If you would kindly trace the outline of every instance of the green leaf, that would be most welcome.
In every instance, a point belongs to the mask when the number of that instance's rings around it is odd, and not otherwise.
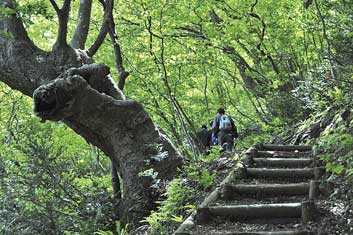
[[[345,169],[344,165],[339,165],[335,167],[331,170],[335,173],[338,174],[339,174],[339,175],[343,173]]]
[[[8,16],[16,13],[16,10],[8,7],[0,7],[0,14],[3,14]]]

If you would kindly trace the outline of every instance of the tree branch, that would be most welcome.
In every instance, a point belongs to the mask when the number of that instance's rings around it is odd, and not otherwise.
[[[213,23],[218,25],[222,23],[223,20],[217,15],[214,9],[211,9],[209,12],[209,13],[211,20]]]
[[[106,36],[109,30],[109,29],[111,22],[112,17],[112,13],[114,2],[113,0],[107,0],[107,2],[100,1],[102,4],[104,8],[104,13],[102,25],[99,33],[94,43],[93,44],[87,51],[88,56],[93,57],[103,43]]]
[[[112,12],[114,4],[114,0],[110,0],[106,2],[103,0],[99,0],[103,7],[105,12],[104,18],[100,32],[94,44],[88,50],[88,55],[93,56],[96,52],[103,42],[106,35],[108,33],[113,44],[115,57],[115,61],[117,69],[119,73],[119,77],[118,88],[123,91],[126,79],[129,75],[129,73],[125,71],[123,64],[121,49],[118,41],[118,37],[115,28],[115,24]]]
[[[92,0],[81,0],[78,15],[78,19],[75,31],[71,41],[71,46],[75,48],[77,48],[84,49],[88,34],[90,23],[92,4]]]
[[[29,37],[20,18],[17,17],[15,13],[14,4],[12,0],[4,0],[0,5],[0,7],[6,8],[14,10],[13,13],[4,13],[0,14],[0,31],[2,32],[0,35],[0,58],[0,80],[7,84],[13,89],[19,90],[25,94],[31,96],[33,92],[44,79],[49,77],[53,70],[46,68],[46,64],[42,63],[42,58],[48,58],[48,56],[42,51],[36,47]],[[32,80],[31,75],[37,78],[37,80]]]
[[[168,98],[166,99],[169,103],[170,107],[176,114],[176,116],[180,124],[184,134],[187,140],[190,144],[191,149],[195,155],[193,156],[198,156],[198,151],[193,147],[197,145],[195,145],[191,136],[187,130],[186,124],[184,120],[185,116],[187,118],[187,122],[190,124],[191,122],[181,108],[173,94],[168,81],[168,75],[167,68],[165,62],[165,44],[164,39],[165,41],[164,35],[162,31],[162,20],[163,16],[161,11],[160,20],[160,26],[159,31],[160,35],[155,34],[152,30],[152,17],[150,16],[147,17],[147,22],[144,24],[149,33],[150,37],[150,46],[149,51],[155,63],[158,67],[159,72],[162,74],[162,78],[166,91]],[[160,39],[160,45],[161,49],[159,58],[153,50],[153,37]],[[190,126],[195,134],[196,132],[194,125]]]
[[[306,9],[308,9],[313,2],[313,0],[306,0],[304,3],[305,10]]]
[[[21,20],[17,17],[15,13],[5,15],[5,13],[1,13],[0,16],[1,17],[0,24],[0,31],[3,31],[9,33],[9,37],[13,36],[15,40],[20,40],[25,41],[29,43],[34,47],[35,47],[33,43],[30,39],[25,29]],[[1,3],[0,1],[0,6],[4,8],[8,8],[14,10],[14,1],[12,0],[5,0]],[[0,39],[5,36],[0,34]]]
[[[251,12],[253,12],[255,7],[258,3],[258,0],[254,0],[256,1],[251,5]]]
[[[317,1],[318,0],[314,0],[315,6],[317,10],[319,18],[320,18],[322,25],[322,30],[323,38],[326,40],[327,46],[328,59],[330,64],[330,69],[331,75],[333,79],[337,79],[336,78],[334,67],[334,63],[332,54],[331,49],[331,44],[329,40],[326,28],[326,23],[324,18],[321,12],[320,7]]]
[[[54,50],[58,48],[60,48],[67,47],[67,26],[69,18],[70,8],[71,4],[71,0],[65,0],[61,9],[60,10],[55,0],[50,0],[50,2],[57,13],[57,14],[59,21],[59,25],[57,39],[54,45]]]
[[[57,13],[58,14],[60,14],[60,9],[57,4],[55,0],[50,0],[50,2]]]
[[[117,68],[119,73],[119,77],[118,88],[121,90],[123,90],[125,85],[126,80],[129,75],[129,72],[126,72],[124,67],[123,64],[121,48],[118,41],[118,36],[115,29],[115,23],[113,17],[111,19],[109,33],[111,39],[113,43],[114,50],[115,56],[115,60]]]
[[[254,9],[258,2],[258,0],[256,0],[254,4],[252,4],[250,16],[260,21],[262,26],[261,33],[260,31],[259,38],[260,40],[256,46],[256,47],[264,57],[265,55],[266,57],[270,62],[273,69],[276,72],[277,76],[280,72],[279,69],[271,55],[267,54],[261,47],[261,46],[263,43],[265,37],[265,33],[267,25],[266,24],[264,20],[259,15],[254,12]]]

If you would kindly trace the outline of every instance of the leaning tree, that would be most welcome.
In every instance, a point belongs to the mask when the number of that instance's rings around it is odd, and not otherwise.
[[[181,158],[167,137],[158,130],[148,114],[138,102],[127,99],[121,91],[129,74],[124,70],[120,49],[114,27],[113,10],[114,4],[113,0],[100,0],[104,14],[100,31],[93,45],[86,47],[86,42],[89,30],[92,0],[81,0],[78,15],[75,31],[69,44],[67,37],[71,0],[64,0],[60,7],[55,0],[49,0],[58,17],[58,31],[56,41],[51,51],[45,51],[37,47],[30,38],[18,14],[15,0],[0,0],[0,80],[12,88],[32,97],[34,101],[34,111],[42,120],[61,121],[66,124],[90,143],[98,147],[110,158],[113,168],[121,174],[123,193],[118,195],[117,209],[119,218],[123,223],[130,223],[134,226],[156,206],[154,202],[158,196],[151,186],[156,184],[157,179],[146,173],[151,169],[157,172],[160,179],[167,179],[172,177],[177,167],[181,165]],[[115,53],[117,66],[119,73],[119,88],[115,86],[110,76],[109,67],[103,64],[95,63],[92,58],[100,47],[107,35],[113,40],[112,49]]]

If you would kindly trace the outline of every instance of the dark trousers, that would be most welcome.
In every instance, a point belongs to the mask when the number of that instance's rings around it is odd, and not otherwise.
[[[228,151],[232,151],[232,148],[234,143],[233,138],[233,133],[232,135],[231,131],[220,130],[218,134],[218,144],[224,148],[224,149]]]

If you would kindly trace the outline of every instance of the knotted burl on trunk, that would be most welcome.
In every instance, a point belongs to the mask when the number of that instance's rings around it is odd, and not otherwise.
[[[56,79],[46,84],[39,87],[35,90],[33,95],[34,103],[34,111],[37,116],[41,117],[43,121],[48,120],[57,121],[68,117],[72,115],[73,109],[71,105],[75,98],[74,95],[86,86],[90,86],[101,93],[108,95],[118,100],[122,100],[126,98],[116,86],[114,82],[109,75],[110,72],[109,67],[103,64],[98,64],[94,63],[92,64],[86,64],[78,68],[70,68]]]

